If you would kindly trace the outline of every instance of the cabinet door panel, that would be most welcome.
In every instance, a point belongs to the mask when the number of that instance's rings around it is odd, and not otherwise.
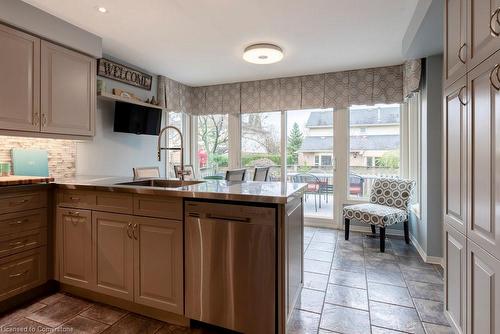
[[[460,233],[448,224],[445,224],[445,310],[450,321],[451,326],[459,333],[464,333],[466,326],[466,240],[465,236]]]
[[[40,39],[8,27],[0,25],[0,72],[2,77],[0,81],[0,129],[28,131],[39,131],[40,127],[40,66],[39,62],[40,52]]]
[[[74,286],[89,288],[93,288],[95,284],[92,257],[92,245],[91,212],[87,210],[76,210],[57,208],[57,220],[59,267],[60,281]]]
[[[92,217],[97,245],[96,251],[97,291],[103,293],[113,296],[129,300],[133,300],[133,250],[132,225],[132,216],[100,212],[94,212]]]
[[[500,285],[498,285],[500,272],[500,261],[489,254],[474,242],[468,241],[467,248],[467,264],[468,268],[467,287],[468,306],[467,313],[467,332],[472,333],[491,334],[500,332],[500,309],[498,305],[500,302]]]
[[[94,118],[96,102],[96,63],[95,59],[42,40],[41,47],[41,128],[42,132],[62,134],[90,136],[94,134]]]
[[[466,63],[465,65],[467,48],[466,44],[466,0],[445,0],[444,27],[445,36],[444,37],[444,71],[445,87],[449,85],[461,77],[466,73]]]
[[[469,111],[471,122],[470,168],[471,210],[471,218],[467,233],[471,239],[496,257],[500,257],[500,231],[499,227],[500,221],[500,196],[495,195],[500,192],[500,93],[492,84],[490,80],[490,73],[494,84],[499,85],[498,80],[494,74],[496,65],[500,59],[499,53],[472,70],[468,76],[468,89],[470,93]]]
[[[465,234],[466,228],[466,216],[467,212],[466,208],[467,182],[466,176],[467,154],[467,109],[465,105],[466,93],[466,81],[464,77],[445,90],[443,107],[444,109],[444,133],[445,143],[444,147],[445,167],[445,221],[455,227],[456,229]]]
[[[134,249],[134,255],[135,275],[134,279],[135,289],[135,302],[178,314],[183,314],[184,310],[183,271],[183,250],[182,241],[183,237],[182,222],[169,220],[138,217],[134,217],[134,222],[138,227],[137,238]]]
[[[468,0],[468,20],[467,24],[468,58],[468,68],[471,69],[473,68],[498,50],[500,49],[500,37],[495,35],[493,32],[500,33],[500,24],[496,17],[495,13],[500,4],[500,0]]]

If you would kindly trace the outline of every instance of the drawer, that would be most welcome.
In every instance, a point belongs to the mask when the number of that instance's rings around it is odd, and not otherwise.
[[[182,198],[163,197],[153,196],[147,196],[139,195],[134,197],[134,215],[144,216],[182,220],[183,213],[183,209]]]
[[[96,204],[94,209],[101,211],[112,212],[126,214],[133,214],[133,198],[132,194],[127,194],[107,192],[98,192],[96,195]]]
[[[27,250],[36,248],[41,246],[45,246],[47,242],[47,230],[43,228],[39,229],[11,234],[0,237],[0,257],[16,254]]]
[[[0,214],[16,212],[19,212],[32,209],[43,208],[47,206],[47,191],[33,191],[31,192],[26,192],[12,193],[4,195],[0,195]]]
[[[47,269],[46,271],[47,263],[46,247],[41,247],[36,249],[30,250],[4,258],[0,260],[0,301],[42,284],[46,282]]]
[[[47,226],[47,213],[46,209],[36,209],[34,210],[29,210],[25,212],[21,213],[4,214],[0,216],[0,235],[4,235],[37,229],[43,227]]]
[[[89,191],[64,190],[63,190],[58,192],[58,198],[57,205],[63,207],[77,208],[92,209],[96,204],[96,193]]]

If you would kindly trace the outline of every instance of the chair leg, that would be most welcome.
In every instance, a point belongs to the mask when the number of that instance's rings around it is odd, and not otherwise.
[[[409,232],[409,225],[408,220],[405,220],[404,223],[404,235],[406,244],[409,244],[410,243]]]
[[[319,207],[321,210],[321,204],[322,200],[321,195],[321,191],[319,194]]]
[[[380,252],[385,252],[385,227],[381,227],[379,228],[380,232]]]
[[[375,225],[370,225],[371,227],[372,234],[376,234],[376,230]]]
[[[345,223],[345,240],[349,240],[349,231],[350,223],[350,219],[346,218],[344,219]]]

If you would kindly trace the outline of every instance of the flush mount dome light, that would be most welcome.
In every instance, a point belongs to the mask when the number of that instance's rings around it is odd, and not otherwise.
[[[248,46],[244,51],[243,58],[245,61],[256,64],[270,64],[278,62],[282,60],[283,56],[283,50],[279,47],[275,45],[262,43],[263,44],[256,44]]]

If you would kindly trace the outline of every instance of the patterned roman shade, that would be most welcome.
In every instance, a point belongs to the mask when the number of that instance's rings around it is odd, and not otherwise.
[[[193,115],[250,113],[286,110],[325,108],[345,109],[352,105],[367,105],[401,103],[408,92],[418,89],[420,78],[420,61],[412,61],[401,65],[301,76],[200,87],[189,87],[163,76],[159,76],[158,83],[158,94],[161,105],[170,110],[180,110]]]
[[[408,97],[412,93],[418,91],[420,87],[421,73],[421,62],[420,58],[415,60],[411,60],[407,61],[403,64],[403,93],[404,97]]]

